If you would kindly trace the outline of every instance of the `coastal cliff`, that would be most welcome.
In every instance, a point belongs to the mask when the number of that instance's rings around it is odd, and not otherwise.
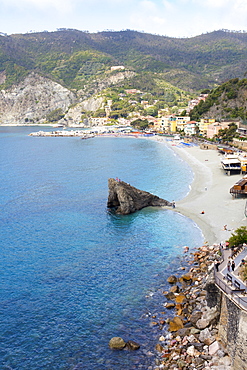
[[[132,213],[145,207],[152,206],[160,207],[163,206],[171,206],[173,204],[148,192],[137,189],[129,184],[122,181],[111,178],[108,181],[109,194],[108,197],[107,207],[115,210],[119,214],[123,214],[123,215]]]
[[[35,73],[30,73],[22,82],[8,90],[0,90],[0,109],[1,113],[0,118],[0,124],[23,124],[44,123],[51,112],[55,110],[60,110],[62,113],[68,110],[69,106],[76,101],[76,95],[68,89],[49,79],[41,76]]]
[[[88,88],[88,86],[83,89],[77,91],[71,90],[52,80],[37,73],[32,72],[28,75],[20,82],[5,90],[0,90],[0,125],[31,124],[38,124],[51,123],[62,124],[67,126],[71,126],[75,124],[82,124],[82,112],[94,112],[101,107],[104,101],[104,97],[99,93],[104,89],[134,75],[134,73],[126,71],[117,74],[113,76],[109,76],[102,80],[95,79],[94,84]],[[4,81],[4,76],[0,72],[0,83]]]

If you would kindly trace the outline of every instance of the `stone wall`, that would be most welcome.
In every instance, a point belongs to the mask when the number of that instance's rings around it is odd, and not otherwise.
[[[235,370],[247,370],[247,312],[240,309],[237,305],[218,289],[218,293],[215,292],[214,302],[218,304],[218,299],[217,297],[221,296],[220,312],[219,327],[219,336],[222,343],[231,357],[232,359],[232,368]],[[209,292],[208,297],[212,304],[212,300]]]

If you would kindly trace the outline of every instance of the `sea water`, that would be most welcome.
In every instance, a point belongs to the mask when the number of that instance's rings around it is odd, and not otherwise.
[[[165,319],[169,313],[161,306],[165,301],[163,291],[167,289],[166,279],[170,274],[178,272],[179,267],[184,264],[183,245],[189,245],[192,249],[202,244],[201,232],[194,223],[177,212],[161,208],[147,208],[127,216],[114,215],[107,210],[108,178],[118,178],[138,188],[152,193],[169,201],[181,199],[188,193],[193,176],[190,168],[163,143],[148,139],[97,137],[84,140],[77,137],[68,138],[50,137],[29,137],[28,133],[40,129],[32,127],[0,127],[0,223],[1,243],[0,250],[1,276],[0,331],[1,335],[0,356],[0,368],[18,370],[48,370],[95,369],[122,370],[145,369],[155,367],[155,344],[166,329],[153,324],[154,320]],[[133,340],[142,345],[138,351],[111,351],[107,345],[113,336],[119,336],[126,340]]]

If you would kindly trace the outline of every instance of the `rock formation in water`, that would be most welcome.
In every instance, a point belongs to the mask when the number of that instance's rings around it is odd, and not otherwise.
[[[114,209],[116,213],[121,214],[129,214],[148,206],[158,206],[156,207],[165,206],[172,206],[173,204],[148,192],[140,190],[122,181],[111,178],[108,181],[108,185],[109,191],[107,207]]]

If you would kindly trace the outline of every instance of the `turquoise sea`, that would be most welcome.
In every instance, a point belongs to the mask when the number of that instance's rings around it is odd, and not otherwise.
[[[181,199],[188,193],[193,177],[191,170],[172,150],[163,143],[145,139],[100,137],[83,140],[77,137],[73,138],[29,137],[29,133],[41,128],[29,127],[0,127],[0,227],[1,243],[0,250],[1,278],[0,333],[1,337],[0,354],[0,368],[6,370],[93,370],[122,370],[145,369],[155,367],[155,346],[157,339],[165,331],[152,326],[153,316],[165,318],[168,313],[162,314],[162,305],[165,301],[162,291],[167,289],[166,279],[170,274],[178,272],[179,267],[184,264],[183,246],[188,244],[192,248],[200,246],[203,240],[201,232],[192,221],[171,210],[147,208],[128,216],[117,216],[107,211],[108,178],[117,177],[140,189],[148,191],[170,201]],[[142,346],[138,351],[113,351],[108,348],[108,342],[114,336],[120,336],[125,340],[134,340]]]

